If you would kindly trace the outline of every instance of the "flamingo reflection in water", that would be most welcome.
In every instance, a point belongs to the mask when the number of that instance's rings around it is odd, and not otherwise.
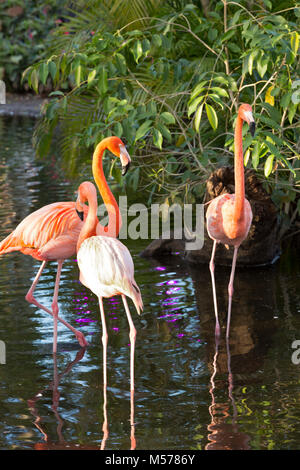
[[[233,375],[231,369],[231,356],[228,338],[226,341],[227,362],[228,378],[228,396],[231,402],[233,411],[232,416],[232,423],[228,422],[230,415],[228,403],[217,403],[215,397],[216,385],[215,381],[217,372],[217,363],[219,352],[219,338],[215,337],[215,352],[213,360],[213,372],[211,376],[211,385],[210,392],[212,399],[209,411],[211,418],[211,422],[207,428],[210,433],[208,436],[209,443],[205,447],[206,450],[249,450],[249,436],[238,429],[237,420],[237,409],[233,393]]]
[[[67,442],[63,436],[63,428],[64,422],[59,413],[58,409],[59,405],[60,395],[58,388],[60,382],[63,377],[68,374],[75,365],[81,361],[85,354],[86,348],[81,348],[78,352],[75,359],[69,363],[62,373],[58,373],[57,360],[56,354],[53,354],[53,379],[48,386],[41,390],[32,398],[27,401],[29,409],[35,419],[34,424],[43,436],[43,442],[39,442],[33,445],[35,450],[105,450],[106,445],[109,434],[108,428],[107,405],[107,393],[106,386],[103,387],[103,426],[102,428],[103,434],[100,446],[96,445],[75,444],[72,442]],[[49,390],[52,390],[52,409],[58,424],[56,430],[58,438],[56,442],[51,441],[49,435],[42,425],[43,419],[39,413],[37,405],[38,403]],[[134,398],[132,394],[130,404],[130,441],[131,443],[130,450],[135,450],[136,446],[134,416]]]

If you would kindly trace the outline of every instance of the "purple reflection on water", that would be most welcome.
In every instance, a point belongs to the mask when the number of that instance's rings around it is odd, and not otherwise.
[[[164,306],[173,305],[175,305],[179,303],[179,299],[178,297],[174,297],[174,298],[164,300],[163,303]]]
[[[169,285],[173,285],[178,284],[179,281],[177,280],[168,280],[166,281],[162,281],[156,284],[158,286]]]
[[[98,321],[93,319],[87,318],[78,318],[80,319],[75,319],[76,322],[81,323],[86,323],[94,322]]]
[[[165,271],[166,269],[166,267],[158,266],[160,267],[155,267],[155,270],[160,271]]]
[[[177,292],[181,290],[181,287],[173,287],[169,289],[166,292],[167,295],[172,295],[172,294]]]

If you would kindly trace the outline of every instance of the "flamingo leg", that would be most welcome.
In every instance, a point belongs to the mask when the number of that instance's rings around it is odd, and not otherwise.
[[[56,353],[57,349],[57,332],[58,312],[58,301],[57,303],[58,297],[59,285],[61,273],[63,262],[63,260],[58,260],[58,265],[55,284],[54,291],[54,293],[52,303],[52,308],[54,325],[53,330],[53,353]]]
[[[220,326],[218,317],[218,313],[217,300],[216,293],[215,280],[214,273],[215,267],[214,260],[216,248],[218,241],[214,240],[211,258],[209,266],[211,274],[212,284],[213,294],[214,308],[216,321],[215,332],[215,336],[218,337],[220,336]]]
[[[130,435],[131,445],[131,450],[135,450],[136,448],[135,430],[134,415],[134,390],[131,390],[130,403],[130,421],[131,431]]]
[[[107,409],[107,388],[105,384],[103,387],[103,400],[104,398],[103,407],[103,413],[104,419],[102,428],[103,434],[103,436],[101,444],[101,450],[105,450],[106,441],[107,441],[109,434],[108,428]]]
[[[134,391],[134,357],[135,349],[136,331],[130,312],[127,302],[126,296],[122,294],[122,298],[126,313],[129,324],[130,330],[129,334],[131,350],[130,355],[130,385],[131,391]]]
[[[103,303],[103,301],[102,297],[99,297],[99,303],[101,316],[102,328],[102,334],[103,354],[103,379],[104,387],[106,387],[107,383],[107,349],[108,337],[105,318]]]
[[[52,316],[53,316],[53,312],[46,307],[39,303],[35,298],[33,294],[46,264],[46,261],[43,261],[33,282],[30,288],[25,297],[26,300],[44,311]],[[77,330],[73,327],[67,322],[63,319],[61,317],[57,316],[57,320],[63,324],[73,332],[76,336],[79,343],[82,347],[86,347],[88,344],[84,336],[81,332]]]
[[[231,272],[230,279],[228,287],[228,293],[229,297],[228,302],[228,309],[227,324],[226,337],[228,340],[229,336],[230,326],[231,316],[232,298],[234,289],[233,288],[234,279],[236,263],[237,257],[238,247],[234,247],[234,250],[233,259]]]

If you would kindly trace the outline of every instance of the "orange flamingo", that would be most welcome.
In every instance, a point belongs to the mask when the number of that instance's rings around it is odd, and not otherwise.
[[[207,230],[210,237],[214,241],[210,263],[210,269],[212,281],[214,306],[216,319],[216,336],[220,336],[220,328],[218,316],[216,293],[214,273],[214,258],[217,244],[221,242],[226,245],[230,245],[234,247],[233,261],[228,289],[229,298],[226,337],[229,338],[230,323],[234,276],[238,249],[240,245],[247,236],[252,222],[252,210],[249,202],[245,197],[244,172],[242,137],[242,133],[243,121],[246,121],[250,127],[250,131],[253,137],[256,129],[251,106],[247,104],[243,104],[239,107],[234,136],[235,157],[234,161],[235,187],[235,194],[223,194],[214,199],[209,205],[206,216],[207,222]]]
[[[84,182],[79,186],[76,210],[83,215],[83,204],[88,200],[89,210],[84,225],[81,230],[77,245],[77,259],[80,272],[80,281],[94,293],[98,297],[100,309],[102,326],[103,360],[103,371],[104,387],[106,387],[107,379],[106,364],[108,335],[106,326],[103,302],[103,297],[108,298],[117,295],[121,295],[129,324],[130,331],[129,335],[131,348],[130,359],[130,375],[131,393],[133,396],[134,386],[134,355],[136,332],[125,296],[131,297],[138,313],[143,309],[143,304],[140,290],[135,281],[134,276],[134,267],[132,258],[128,249],[116,238],[101,236],[97,236],[96,232],[97,222],[97,198],[95,186],[89,182]]]
[[[61,271],[64,260],[76,254],[76,246],[83,223],[76,214],[75,207],[75,202],[59,202],[44,206],[26,217],[11,234],[6,237],[0,244],[0,254],[18,251],[31,256],[42,262],[37,274],[25,298],[29,302],[53,316],[54,323],[53,344],[53,353],[57,348],[57,321],[61,322],[75,334],[81,346],[85,346],[88,344],[83,334],[58,316],[58,293]],[[121,215],[116,201],[110,190],[104,175],[102,161],[104,151],[107,149],[120,158],[122,166],[122,174],[125,175],[130,165],[130,157],[123,142],[117,137],[108,137],[100,142],[94,150],[92,168],[94,177],[107,210],[109,218],[108,225],[104,227],[98,222],[97,233],[111,237],[117,237],[121,226]],[[57,260],[58,265],[51,310],[39,303],[34,297],[34,292],[47,262]],[[89,209],[85,207],[84,211],[86,215]]]

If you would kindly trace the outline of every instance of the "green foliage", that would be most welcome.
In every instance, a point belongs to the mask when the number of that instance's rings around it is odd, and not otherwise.
[[[47,38],[51,30],[55,29],[58,16],[62,11],[66,0],[59,1],[59,5],[55,0],[50,0],[46,2],[36,2],[32,0],[8,0],[0,3],[0,42],[1,46],[0,51],[0,78],[4,79],[8,88],[20,89],[20,81],[22,73],[26,67],[46,56],[47,46]],[[43,69],[41,70],[40,79],[43,84],[45,84]]]
[[[67,23],[57,30],[46,60],[40,61],[24,72],[24,79],[37,92],[39,84],[50,78],[57,91],[51,94],[42,120],[36,132],[36,145],[40,154],[47,154],[50,148],[51,139],[59,124],[60,133],[58,139],[66,162],[77,171],[80,160],[90,158],[93,147],[103,136],[115,134],[125,139],[139,169],[131,183],[149,190],[149,200],[158,197],[191,201],[202,197],[207,176],[218,165],[233,163],[233,128],[239,102],[252,103],[257,123],[257,132],[253,139],[245,130],[244,142],[245,164],[254,168],[261,176],[277,204],[287,212],[294,214],[299,186],[299,89],[299,25],[300,9],[295,2],[285,1],[278,9],[278,2],[262,1],[255,4],[255,10],[251,10],[247,1],[233,2],[220,1],[211,3],[211,10],[206,12],[197,6],[198,2],[120,1],[93,0],[87,3],[86,9],[80,9],[80,2]]]

